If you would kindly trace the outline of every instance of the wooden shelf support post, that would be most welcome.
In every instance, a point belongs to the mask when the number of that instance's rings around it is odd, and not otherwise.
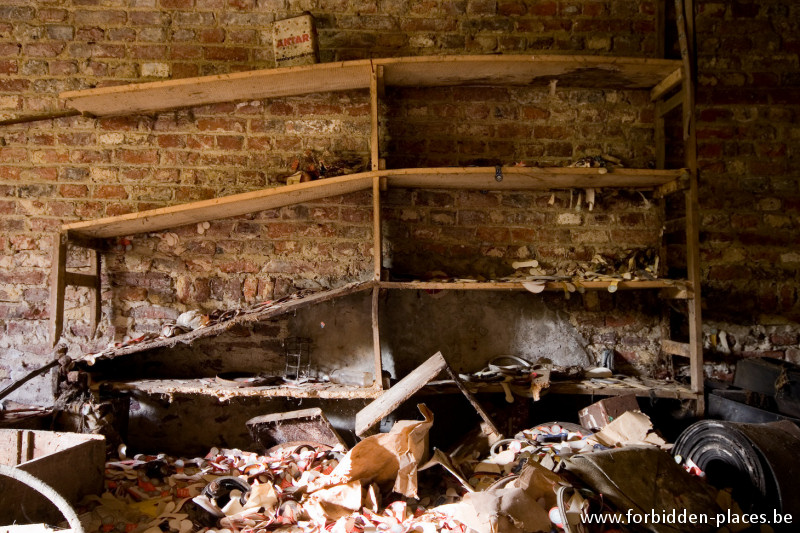
[[[54,236],[51,257],[50,296],[49,314],[50,312],[49,327],[49,332],[51,345],[55,346],[58,342],[63,331],[64,301],[66,285],[66,264],[67,234],[64,232],[60,232]]]
[[[379,144],[380,140],[380,102],[385,93],[384,78],[384,69],[383,65],[375,65],[371,73],[370,82],[371,131],[370,143],[371,163],[371,170],[376,171],[381,169]]]

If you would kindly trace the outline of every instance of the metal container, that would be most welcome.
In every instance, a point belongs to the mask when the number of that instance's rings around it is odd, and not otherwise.
[[[311,14],[306,13],[300,16],[273,22],[273,39],[275,63],[277,67],[315,64],[319,62],[318,42],[314,19]]]

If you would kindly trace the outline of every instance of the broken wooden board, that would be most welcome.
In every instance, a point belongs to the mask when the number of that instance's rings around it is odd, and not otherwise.
[[[253,440],[268,449],[276,445],[291,442],[312,442],[324,444],[333,448],[336,444],[346,445],[330,423],[320,408],[310,408],[306,409],[258,416],[247,421],[246,425]]]
[[[362,436],[383,418],[395,410],[428,383],[436,378],[442,371],[446,371],[479,414],[490,430],[497,436],[502,436],[492,421],[473,396],[464,386],[456,374],[448,365],[440,351],[439,351],[378,398],[356,414],[355,425],[356,434]]]
[[[356,434],[360,436],[364,434],[383,418],[395,410],[429,382],[434,379],[449,366],[440,351],[419,366],[378,398],[356,414],[355,423]]]

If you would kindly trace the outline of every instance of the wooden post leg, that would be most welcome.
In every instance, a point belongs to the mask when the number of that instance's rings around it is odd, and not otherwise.
[[[101,255],[99,250],[91,250],[95,281],[94,279],[94,286],[90,288],[90,326],[92,331],[92,335],[96,334],[97,327],[100,321],[102,309],[101,306],[102,298],[101,289]]]
[[[379,294],[380,288],[376,285],[372,290],[372,321],[373,343],[375,378],[374,387],[379,390],[383,390],[382,363],[379,326]]]
[[[67,235],[64,233],[60,233],[55,236],[51,258],[50,295],[50,319],[49,330],[51,345],[55,346],[59,340],[63,330],[63,326],[66,268]]]

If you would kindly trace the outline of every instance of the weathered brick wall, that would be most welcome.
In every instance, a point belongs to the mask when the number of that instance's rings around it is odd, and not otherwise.
[[[58,109],[57,92],[71,89],[273,67],[270,22],[309,9],[317,19],[322,60],[450,53],[578,53],[653,56],[656,50],[654,1],[511,1],[469,0],[412,2],[239,0],[91,0],[20,2],[0,0],[0,115],[6,117]],[[49,259],[53,233],[62,224],[272,186],[304,148],[365,157],[368,152],[369,105],[364,91],[215,105],[153,115],[94,120],[80,117],[4,127],[0,133],[0,378],[16,377],[50,358],[46,335]],[[797,71],[797,6],[786,0],[768,3],[700,3],[702,198],[707,311],[748,309],[748,317],[717,317],[745,327],[764,323],[758,312],[794,317],[797,260],[788,249],[798,207],[796,173],[791,165],[798,139],[789,93]],[[194,226],[176,229],[179,247],[169,246],[163,234],[133,238],[132,250],[115,250],[106,256],[103,337],[80,345],[101,345],[116,337],[150,331],[179,310],[236,306],[306,285],[364,277],[371,267],[369,195],[351,195],[323,202],[216,222],[202,235]],[[558,91],[554,97],[540,89],[392,91],[399,103],[387,106],[384,145],[391,166],[514,163],[563,164],[586,153],[612,152],[633,167],[652,159],[652,111],[643,93]],[[520,249],[554,262],[648,239],[659,221],[644,212],[641,197],[601,195],[595,212],[575,212],[562,192],[552,208],[542,206],[543,196],[416,193],[400,193],[406,207],[389,202],[390,236],[404,237],[410,231],[428,251],[443,250],[444,270],[506,266]],[[594,310],[597,317],[580,321],[602,326],[593,341],[604,342],[636,359],[633,335],[614,335],[611,327],[619,323],[636,332],[636,305],[605,318],[606,295],[570,303],[573,311]],[[85,335],[85,291],[68,292],[69,335]],[[394,263],[411,266],[418,248],[399,238],[389,248]],[[452,254],[455,241],[467,239],[470,256]],[[797,342],[790,326],[781,341]],[[762,58],[774,52],[782,59],[771,64]],[[561,237],[577,238],[572,245],[559,245]],[[27,394],[46,402],[46,392]],[[79,266],[86,261],[75,255],[70,264]],[[750,276],[767,272],[755,283]]]
[[[704,290],[704,312],[708,330],[726,331],[731,350],[745,356],[765,354],[800,362],[797,323],[800,313],[797,288],[800,259],[797,250],[800,222],[800,130],[797,123],[800,112],[800,5],[790,1],[748,2],[699,2],[697,19],[699,60],[698,125]]]

